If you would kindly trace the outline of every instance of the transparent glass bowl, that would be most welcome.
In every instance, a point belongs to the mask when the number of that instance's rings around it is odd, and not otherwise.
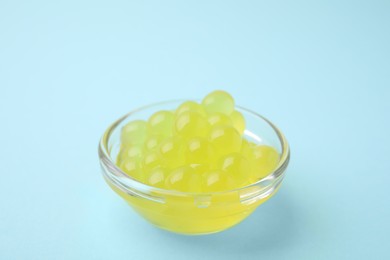
[[[159,110],[174,110],[183,100],[158,103],[146,106],[130,112],[113,123],[104,133],[99,145],[99,156],[104,178],[110,187],[128,203],[137,212],[148,221],[158,227],[173,232],[191,235],[215,233],[236,225],[252,213],[258,206],[266,201],[277,191],[284,177],[285,171],[288,165],[290,153],[287,141],[279,129],[263,116],[242,107],[236,107],[244,116],[246,120],[245,138],[258,144],[265,144],[274,147],[280,154],[280,160],[277,168],[266,177],[250,185],[238,189],[209,193],[188,193],[162,189],[147,185],[136,180],[127,175],[115,164],[120,146],[120,135],[122,127],[131,121],[139,119],[146,120],[155,112]]]

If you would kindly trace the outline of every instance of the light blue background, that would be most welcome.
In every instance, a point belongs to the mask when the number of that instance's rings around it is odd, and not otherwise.
[[[0,5],[0,242],[0,259],[306,259],[389,259],[390,205],[389,199],[390,111],[390,1],[63,1],[2,1]],[[101,177],[97,154],[98,140],[107,126],[127,111],[149,103],[176,98],[200,98],[213,89],[224,89],[232,93],[239,104],[259,112],[272,120],[284,131],[291,145],[292,156],[288,173],[281,191],[241,224],[225,232],[210,236],[190,237],[175,235],[154,228],[139,217],[108,188]]]

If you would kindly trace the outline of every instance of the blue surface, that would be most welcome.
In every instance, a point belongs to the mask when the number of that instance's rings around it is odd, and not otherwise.
[[[389,114],[390,110],[390,1],[195,1],[1,1],[0,5],[0,154],[1,170],[0,193],[0,259],[291,259],[390,259],[388,247],[390,228],[389,178],[390,132]],[[200,237],[185,237],[158,230],[145,222],[108,188],[101,177],[97,154],[98,140],[107,126],[127,111],[149,103],[174,98],[200,98],[210,91],[220,88],[231,92],[239,104],[257,111],[274,121],[286,134],[292,148],[292,158],[285,182],[280,192],[241,224],[223,233]]]

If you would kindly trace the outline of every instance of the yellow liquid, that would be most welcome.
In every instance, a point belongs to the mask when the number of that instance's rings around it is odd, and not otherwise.
[[[210,202],[204,202],[200,197],[198,201],[192,197],[180,197],[166,196],[165,203],[156,202],[151,200],[136,196],[132,196],[124,192],[108,182],[113,190],[126,200],[131,207],[148,221],[160,228],[173,232],[182,234],[193,235],[208,234],[221,231],[236,225],[248,216],[261,204],[270,198],[276,191],[276,190],[266,198],[262,198],[251,204],[244,204],[240,203],[237,192],[223,195],[213,195]]]

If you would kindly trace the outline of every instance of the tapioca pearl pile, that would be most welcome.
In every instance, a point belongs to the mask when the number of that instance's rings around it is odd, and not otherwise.
[[[121,139],[121,148],[117,158],[117,165],[132,178],[158,188],[189,192],[214,192],[238,188],[254,182],[266,176],[275,169],[279,161],[279,154],[274,148],[264,145],[258,145],[245,139],[243,135],[245,128],[245,119],[241,113],[235,109],[234,100],[230,94],[219,90],[209,94],[199,103],[192,101],[186,101],[179,105],[174,111],[162,110],[151,115],[147,121],[137,120],[128,123],[122,128]]]

